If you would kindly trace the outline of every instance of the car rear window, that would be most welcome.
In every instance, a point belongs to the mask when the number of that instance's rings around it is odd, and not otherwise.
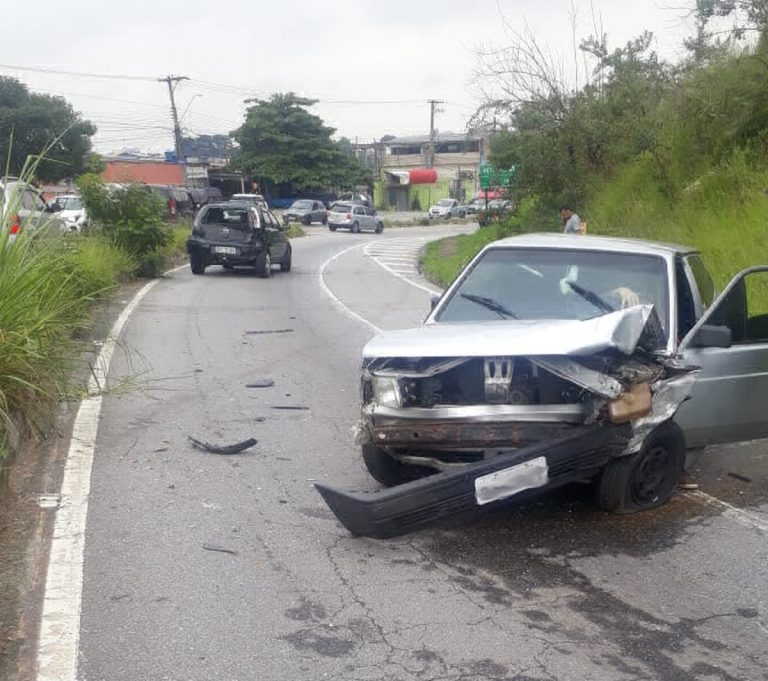
[[[335,204],[332,208],[333,212],[343,213],[352,212],[352,206],[348,204]]]
[[[201,220],[202,224],[219,224],[228,226],[244,228],[248,226],[248,209],[244,208],[231,208],[211,207],[206,211]]]

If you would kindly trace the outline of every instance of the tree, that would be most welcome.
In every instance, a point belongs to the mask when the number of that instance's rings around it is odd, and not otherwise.
[[[361,183],[368,173],[352,153],[345,152],[345,148],[330,138],[336,130],[325,125],[321,118],[306,110],[317,102],[289,93],[278,93],[265,100],[252,100],[243,125],[231,134],[240,147],[232,164],[262,182],[266,180],[274,184],[292,184],[297,191],[333,188],[347,188]]]
[[[40,180],[53,182],[82,174],[87,169],[91,147],[91,138],[96,132],[95,126],[81,117],[64,98],[30,92],[24,84],[13,78],[0,77],[0,138],[9,146],[1,151],[4,173],[7,160],[10,173],[19,175],[28,157],[40,154],[46,150],[45,157],[37,167],[36,175]]]

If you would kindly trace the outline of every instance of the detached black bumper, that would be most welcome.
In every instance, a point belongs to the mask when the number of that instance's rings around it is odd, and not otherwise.
[[[434,474],[419,480],[381,491],[369,493],[349,493],[319,483],[316,487],[328,505],[345,527],[354,535],[383,539],[399,536],[424,528],[440,520],[476,513],[480,508],[491,508],[512,500],[523,500],[564,484],[594,476],[611,458],[623,452],[632,435],[631,427],[625,426],[608,426],[576,427],[567,435],[519,449],[514,452],[469,465],[460,469]],[[502,488],[497,499],[479,505],[478,494],[489,494],[478,491],[495,472],[503,478],[509,472],[513,477],[528,461],[546,471],[535,486],[505,494]],[[511,482],[508,489],[513,490],[517,483]]]

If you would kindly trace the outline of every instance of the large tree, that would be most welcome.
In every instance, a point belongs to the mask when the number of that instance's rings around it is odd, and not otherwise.
[[[298,191],[335,188],[351,188],[368,180],[368,172],[345,146],[333,140],[334,129],[325,125],[322,119],[306,110],[316,101],[289,93],[272,95],[268,100],[252,100],[243,125],[231,134],[240,146],[233,164],[253,177],[279,185],[289,183]]]
[[[54,182],[64,178],[77,176],[87,169],[91,147],[91,137],[96,131],[95,125],[81,117],[64,98],[47,95],[31,93],[25,85],[13,78],[0,77],[0,140],[3,144],[0,154],[3,173],[7,165],[12,174],[19,174],[29,156],[38,155],[47,149],[45,156],[37,168],[37,175],[40,180]]]

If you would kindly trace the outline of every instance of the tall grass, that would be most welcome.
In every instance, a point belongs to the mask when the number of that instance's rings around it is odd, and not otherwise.
[[[73,337],[87,322],[92,305],[101,298],[123,277],[127,277],[135,266],[127,255],[98,238],[65,237],[50,229],[38,226],[29,217],[22,225],[17,239],[8,234],[20,207],[21,193],[6,193],[0,211],[0,431],[4,431],[12,418],[18,414],[33,422],[46,412],[48,405],[61,394],[70,392],[68,385],[76,352]],[[30,183],[37,165],[33,160],[25,168],[19,181]],[[4,437],[0,443],[0,457],[6,452]]]

